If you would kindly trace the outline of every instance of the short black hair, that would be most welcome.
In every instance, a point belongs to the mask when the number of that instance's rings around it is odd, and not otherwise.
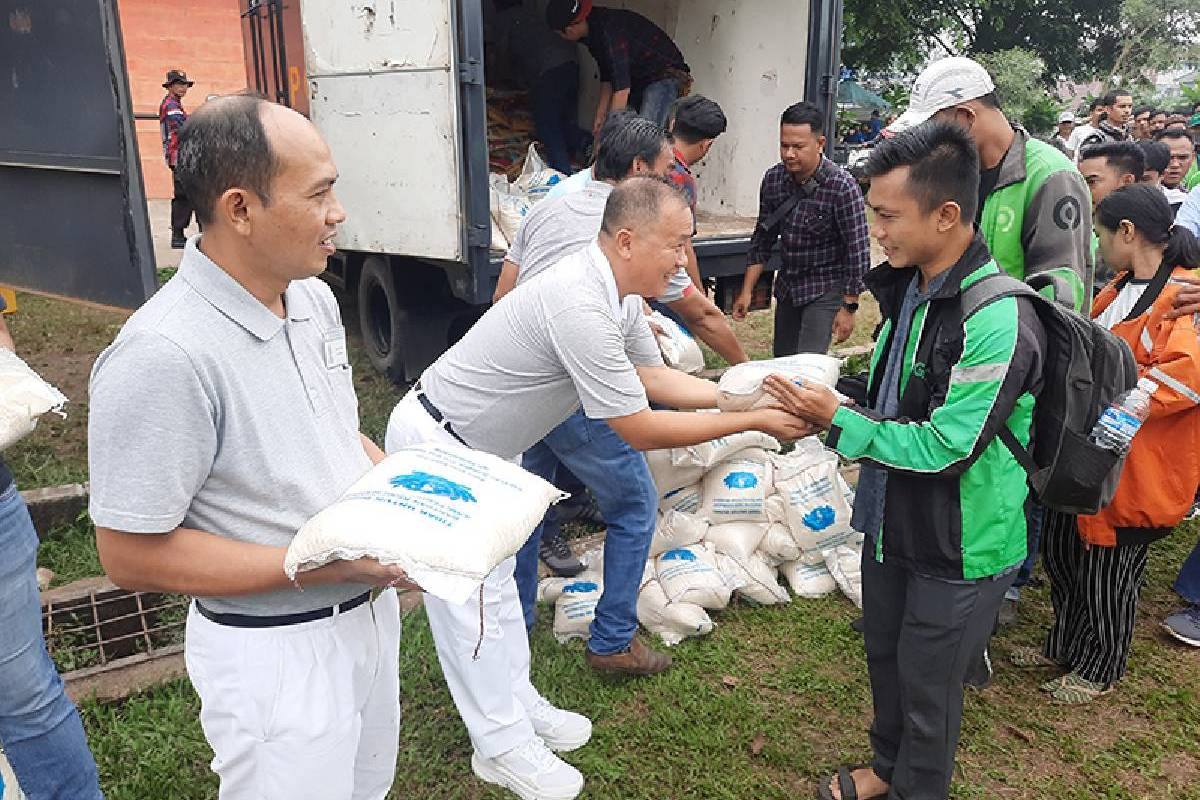
[[[623,229],[633,229],[658,219],[662,213],[665,204],[676,202],[690,210],[688,198],[668,179],[655,176],[641,175],[623,180],[614,187],[606,203],[600,231],[611,236]]]
[[[1131,141],[1117,141],[1091,145],[1083,148],[1079,156],[1080,163],[1085,159],[1098,158],[1103,158],[1108,166],[1114,167],[1122,174],[1132,174],[1137,181],[1141,181],[1145,170],[1145,157],[1141,148],[1135,143]]]
[[[989,93],[982,95],[975,99],[987,108],[997,109],[1001,109],[1001,104],[999,99],[995,92],[989,92]]]
[[[672,124],[671,135],[689,144],[694,144],[709,139],[714,139],[727,130],[727,119],[719,104],[708,98],[698,94],[691,94],[678,100],[673,104],[671,112]]]
[[[1095,110],[1100,107],[1105,105],[1105,104],[1102,98],[1097,97],[1092,99],[1089,103],[1088,107],[1089,113]]]
[[[1193,138],[1189,131],[1185,129],[1163,129],[1154,134],[1154,138],[1157,142],[1166,139],[1180,139],[1185,138],[1191,140]],[[1171,119],[1168,123],[1168,125],[1179,120]]]
[[[271,182],[279,168],[279,159],[270,144],[262,120],[262,114],[269,102],[260,95],[247,92],[217,98],[204,104],[189,117],[180,130],[177,161],[174,173],[192,204],[200,224],[211,224],[218,199],[231,187],[241,187],[253,191],[265,204],[269,204]]]
[[[826,121],[824,111],[815,104],[807,101],[803,101],[794,104],[785,109],[781,116],[781,125],[809,125],[813,134],[818,136],[824,134]]]
[[[964,128],[952,122],[941,122],[930,120],[877,144],[863,169],[867,178],[876,178],[901,167],[909,167],[907,185],[925,213],[930,213],[946,201],[955,202],[961,209],[962,225],[973,226],[979,199],[979,157],[975,144]]]
[[[1101,99],[1101,103],[1106,106],[1111,106],[1115,104],[1120,97],[1130,97],[1132,100],[1132,94],[1130,91],[1122,89],[1114,89],[1106,93]]]
[[[545,10],[545,17],[546,23],[553,31],[561,31],[566,29],[581,12],[582,6],[580,0],[549,0]]]
[[[598,145],[599,152],[593,173],[595,180],[619,181],[627,177],[639,157],[648,164],[654,162],[670,140],[664,129],[651,120],[636,116],[613,128],[608,137],[601,140]]]
[[[1135,117],[1144,114],[1153,114],[1154,109],[1149,106],[1140,106],[1135,109],[1134,114]]]
[[[596,138],[596,146],[594,150],[594,160],[598,160],[602,142],[609,138],[620,128],[640,115],[633,109],[625,107],[608,112]]]
[[[1146,169],[1151,169],[1157,172],[1164,172],[1171,164],[1171,148],[1156,139],[1144,139],[1137,143],[1145,160]]]
[[[1169,116],[1168,112],[1164,109],[1156,108],[1151,110],[1151,118],[1156,117],[1160,115],[1165,116]]]

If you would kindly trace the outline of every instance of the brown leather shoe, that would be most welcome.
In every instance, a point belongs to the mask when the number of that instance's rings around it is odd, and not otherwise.
[[[672,660],[670,655],[650,648],[635,636],[627,650],[609,655],[599,655],[588,649],[585,656],[586,662],[597,672],[620,673],[637,676],[648,676],[661,673],[671,666]]]

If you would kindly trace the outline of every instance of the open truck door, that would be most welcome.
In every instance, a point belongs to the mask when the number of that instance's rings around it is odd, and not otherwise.
[[[137,146],[116,0],[56,0],[52,3],[23,0],[0,0],[0,159],[0,283],[20,289],[129,309],[136,308],[156,290],[154,254]]]

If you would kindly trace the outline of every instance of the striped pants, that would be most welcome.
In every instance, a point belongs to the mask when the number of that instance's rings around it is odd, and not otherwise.
[[[1048,636],[1044,652],[1047,657],[1073,670],[1089,681],[1107,684],[1115,682],[1125,673],[1133,634],[1138,596],[1147,563],[1149,544],[1127,544],[1114,547],[1086,546],[1079,534],[1074,516],[1047,511],[1043,532],[1044,564],[1050,583],[1055,619]]]

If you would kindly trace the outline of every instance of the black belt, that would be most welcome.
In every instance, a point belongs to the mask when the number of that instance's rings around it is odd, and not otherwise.
[[[329,618],[336,613],[345,613],[364,604],[370,599],[371,594],[369,591],[335,606],[322,608],[310,611],[284,615],[264,616],[229,613],[217,613],[205,608],[198,600],[196,604],[197,611],[208,620],[226,626],[244,628],[262,628],[288,626]]]
[[[453,429],[451,425],[437,407],[428,398],[425,394],[419,382],[414,385],[413,390],[415,392],[420,403],[433,420],[448,433],[460,443],[466,447],[470,447],[460,435]]]

